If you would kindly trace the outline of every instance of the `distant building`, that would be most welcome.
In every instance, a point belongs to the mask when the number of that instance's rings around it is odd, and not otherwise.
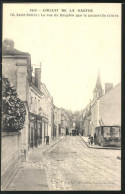
[[[50,94],[45,84],[41,83],[41,91],[42,91],[44,95],[43,94],[42,102],[41,106],[43,107],[43,112],[44,120],[46,123],[47,126],[45,132],[45,137],[46,135],[49,136],[49,140],[51,140],[53,127],[53,120],[52,116],[53,110],[53,98]],[[45,118],[49,120],[47,122],[47,120],[45,121]]]
[[[110,90],[104,95],[100,98],[99,103],[99,120],[100,124],[112,126],[110,125],[117,125],[121,126],[121,83],[120,83],[115,86],[115,87]]]
[[[85,108],[82,113],[82,134],[85,136],[89,136],[91,133],[91,104],[92,103],[88,104]]]
[[[91,127],[91,135],[94,136],[95,128],[95,126],[97,126],[99,121],[98,118],[99,114],[98,116],[98,108],[99,104],[98,106],[99,99],[103,94],[103,90],[102,88],[100,76],[100,72],[98,72],[97,81],[96,80],[96,85],[93,91],[93,100],[91,102],[91,123],[90,121]]]
[[[54,138],[58,138],[61,134],[61,109],[55,106],[54,107],[54,117],[53,130],[53,136]]]
[[[86,136],[90,135],[94,137],[95,129],[97,126],[104,125],[121,125],[121,84],[119,84],[113,88],[113,84],[111,83],[105,83],[105,94],[104,94],[101,83],[100,77],[100,73],[98,73],[96,84],[96,85],[93,91],[93,99],[85,108],[82,112],[82,127],[83,135]]]
[[[91,106],[91,122],[92,128],[91,135],[94,136],[95,130],[96,127],[101,125],[102,126],[110,125],[108,126],[117,125],[121,126],[121,83],[120,83],[113,88],[106,92],[106,94],[94,101]]]
[[[68,114],[64,108],[61,108],[61,134],[63,135],[67,135],[65,134],[69,133],[69,118]]]
[[[100,72],[98,72],[98,77],[97,78],[96,85],[93,91],[93,99],[100,97],[103,95],[102,84],[101,86]]]

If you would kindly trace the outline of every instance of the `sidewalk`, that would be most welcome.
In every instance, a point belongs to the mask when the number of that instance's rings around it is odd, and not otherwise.
[[[61,136],[61,137],[54,139],[49,142],[49,145],[44,144],[42,147],[34,149],[35,150],[30,150],[28,154],[28,162],[37,162],[42,160],[42,153],[44,153],[45,152],[57,143],[62,140],[65,136]]]
[[[88,148],[101,149],[108,149],[113,150],[111,149],[116,150],[121,150],[121,147],[102,147],[99,145],[93,145],[95,144],[90,145],[88,141],[88,137],[81,136],[81,137],[86,144]]]
[[[30,150],[28,154],[28,158],[27,162],[22,162],[22,165],[13,179],[10,184],[7,188],[6,191],[47,191],[52,189],[52,187],[49,183],[48,180],[47,176],[48,177],[46,170],[46,165],[44,161],[43,153],[60,141],[66,136],[63,136],[51,141],[49,145],[44,145],[40,148],[37,148],[31,151]]]

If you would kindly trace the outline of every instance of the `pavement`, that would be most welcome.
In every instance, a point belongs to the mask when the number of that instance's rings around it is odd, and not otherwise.
[[[28,155],[28,159],[26,162],[22,162],[22,165],[13,179],[10,184],[7,188],[6,191],[43,191],[47,191],[52,189],[47,176],[46,169],[46,165],[44,160],[43,153],[50,149],[52,147],[57,143],[61,141],[65,136],[63,136],[56,139],[50,141],[49,145],[44,145],[40,148],[37,148],[31,151],[29,151]]]
[[[54,139],[49,142],[49,145],[44,144],[43,146],[39,148],[35,148],[34,150],[30,150],[28,153],[28,160],[26,161],[31,162],[37,162],[41,161],[41,160],[43,156],[42,154],[52,147],[57,143],[63,139],[64,138],[66,137],[64,136],[60,136],[62,137],[56,138]]]
[[[82,136],[81,137],[85,143],[86,143],[87,147],[97,149],[109,149],[113,150],[111,149],[116,150],[121,150],[121,147],[110,147],[112,146],[108,147],[109,146],[103,146],[103,147],[99,145],[92,144],[92,145],[89,144],[88,137]]]

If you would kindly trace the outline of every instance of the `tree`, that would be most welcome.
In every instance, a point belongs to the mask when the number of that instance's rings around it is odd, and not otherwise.
[[[3,89],[2,98],[2,125],[3,131],[7,131],[14,132],[22,129],[24,125],[26,112],[26,109],[23,101],[20,100],[17,95],[16,89],[13,88],[15,87],[10,86],[8,79],[3,76],[2,79],[2,91]]]

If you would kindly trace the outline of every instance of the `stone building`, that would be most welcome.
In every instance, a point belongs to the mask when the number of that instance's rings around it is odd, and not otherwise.
[[[91,104],[91,136],[93,136],[94,138],[95,129],[98,125],[99,127],[99,110],[98,112],[99,108],[99,99],[94,99]]]
[[[96,84],[96,85],[93,91],[93,99],[85,108],[82,112],[82,117],[83,117],[82,121],[82,125],[83,135],[86,136],[90,135],[94,137],[95,129],[97,126],[104,125],[113,125],[113,123],[117,125],[121,125],[120,122],[121,116],[120,114],[121,110],[120,106],[121,106],[120,96],[121,98],[120,84],[113,88],[113,84],[111,83],[105,83],[105,94],[104,94],[101,83],[100,77],[100,73],[98,73]]]
[[[100,124],[112,126],[110,125],[117,125],[121,126],[121,83],[117,84],[114,88],[111,89],[110,87],[110,90],[106,91],[106,94],[101,97],[99,101],[99,120]]]
[[[61,136],[61,108],[58,108],[58,136]]]
[[[67,133],[68,130],[69,132],[69,118],[67,113],[65,109],[63,108],[61,108],[61,135],[66,135]]]
[[[103,95],[103,91],[100,77],[100,72],[99,70],[97,78],[96,85],[93,91],[93,99],[95,99],[101,97]]]
[[[91,133],[91,104],[92,103],[88,104],[82,112],[82,127],[81,125],[82,129],[82,134],[85,136],[89,136]]]
[[[73,126],[74,120],[73,114],[71,110],[69,110],[67,111],[68,117],[68,121],[69,125],[68,132],[70,136],[72,133],[73,128],[74,130]]]
[[[29,83],[31,80],[31,57],[29,53],[26,53],[18,50],[14,48],[14,43],[12,40],[6,39],[5,39],[3,43],[2,56],[2,74],[6,76],[9,80],[11,85],[17,90],[18,97],[25,103],[26,109],[26,116],[24,128],[25,129],[21,130],[22,136],[22,149],[26,149],[27,152],[28,148],[28,136],[29,118],[29,109],[28,105],[29,87]]]
[[[22,149],[22,153],[26,152],[25,156],[27,155],[28,149],[28,138],[29,118],[29,114],[28,99],[29,83],[31,79],[31,73],[30,75],[31,69],[31,57],[29,53],[23,52],[18,50],[14,48],[14,44],[13,40],[5,39],[2,46],[2,74],[6,77],[7,77],[12,87],[13,86],[17,91],[18,96],[25,104],[26,110],[26,114],[24,128],[18,133],[11,132],[1,134],[2,140],[2,148],[1,152],[2,156],[2,187],[5,188],[9,183],[17,170],[19,168],[21,160],[21,151]]]
[[[38,147],[42,144],[43,140],[44,132],[42,130],[42,125],[43,119],[41,114],[42,112],[42,105],[41,107],[43,94],[41,91],[41,85],[40,87],[41,81],[41,68],[36,68],[35,71],[35,77],[32,76],[31,82],[29,82],[29,97],[28,101],[29,109],[29,126],[28,141],[29,149],[31,148]]]
[[[45,84],[41,83],[41,90],[43,94],[42,102],[41,106],[42,105],[43,110],[43,114],[44,118],[48,119],[46,121],[46,123],[45,135],[46,137],[46,135],[50,137],[49,138],[51,141],[53,126],[53,116],[52,118],[53,110],[53,98],[50,94]],[[44,141],[45,143],[45,138],[44,136]]]
[[[54,105],[54,117],[53,130],[53,136],[54,138],[58,138],[61,134],[61,109],[57,107]]]
[[[94,94],[94,98],[91,103],[91,136],[95,137],[94,136],[95,130],[96,127],[101,126],[107,125],[111,126],[113,125],[117,125],[121,126],[121,83],[117,84],[113,89],[113,84],[111,83],[106,83],[105,86],[105,94],[101,94],[100,97],[98,92],[96,96]],[[100,89],[102,92],[101,86]]]
[[[2,65],[3,69],[2,72],[5,77],[7,77],[10,82],[11,86],[14,86],[17,91],[18,97],[25,103],[26,111],[25,122],[24,127],[21,131],[21,133],[12,133],[2,134],[2,175],[5,185],[6,179],[8,184],[11,179],[11,175],[13,175],[20,165],[21,159],[21,155],[23,161],[27,160],[28,154],[29,149],[41,146],[46,142],[46,136],[49,135],[51,140],[51,138],[53,127],[53,99],[46,87],[45,84],[41,83],[41,68],[35,68],[34,77],[33,74],[33,69],[31,65],[31,57],[29,53],[23,52],[18,50],[14,48],[14,42],[6,38],[3,43],[2,56]],[[8,141],[9,148],[6,147]],[[9,149],[9,158],[8,155],[8,151]],[[13,168],[13,173],[11,172]],[[8,178],[7,176],[8,173]]]
[[[96,85],[93,91],[93,100],[91,102],[91,120],[90,125],[91,123],[91,136],[94,136],[95,131],[95,127],[98,126],[99,122],[99,112],[98,114],[99,100],[100,98],[103,94],[103,90],[102,88],[100,76],[100,72],[98,72],[97,81],[96,80]]]
[[[39,68],[35,68],[35,72],[34,75],[36,76],[32,76],[32,80],[30,83],[30,89],[29,96],[30,94],[29,100],[29,104],[30,110],[29,108],[30,114],[29,112],[30,118],[29,137],[29,147],[33,148],[36,147],[42,146],[45,142],[46,144],[46,136],[49,136],[49,140],[51,140],[53,124],[52,112],[53,110],[53,98],[50,94],[45,84],[41,83],[41,67]]]
[[[53,110],[53,98],[50,94],[48,91],[48,94],[47,107],[48,122],[48,135],[51,142],[52,137],[53,125],[53,116],[52,118]]]

